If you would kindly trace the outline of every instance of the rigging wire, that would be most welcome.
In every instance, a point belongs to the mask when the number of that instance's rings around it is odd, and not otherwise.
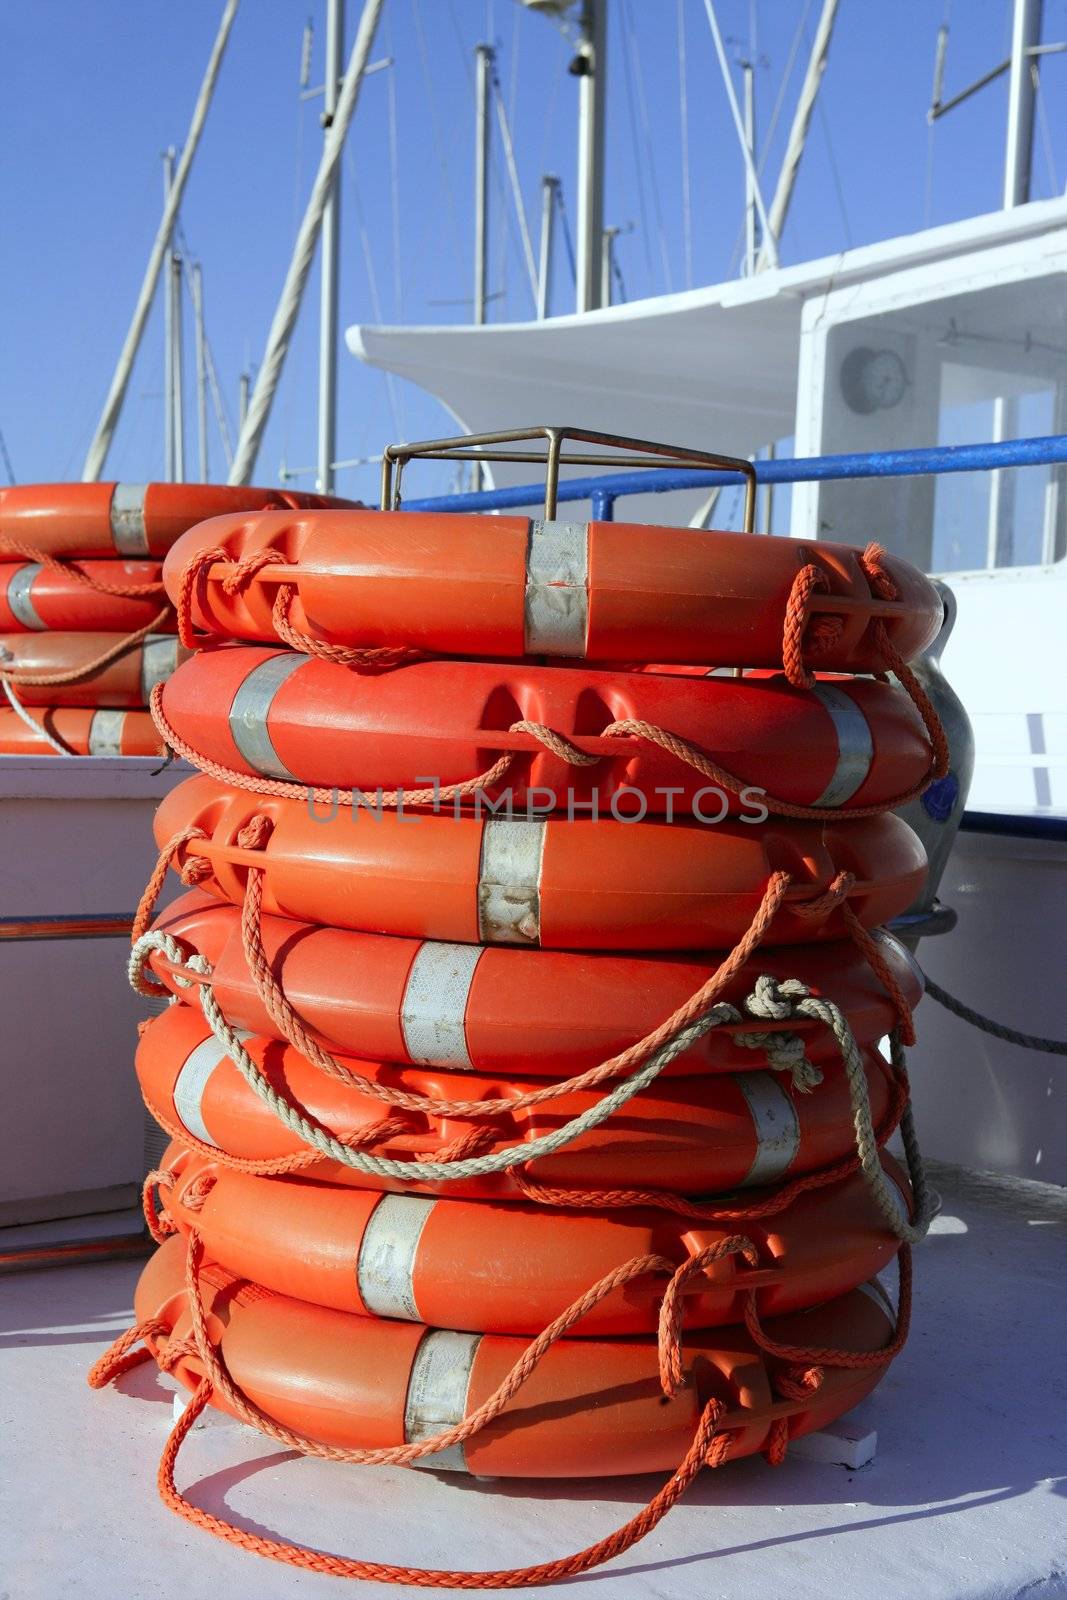
[[[1035,93],[1035,98],[1043,152],[1050,180],[1050,194],[1055,197],[1060,191],[1056,169],[1044,95],[1041,86],[1039,67],[1037,61],[1032,61],[1030,67]]]
[[[665,285],[668,292],[673,291],[673,279],[662,208],[661,188],[658,177],[643,65],[630,10],[629,0],[623,0],[623,7],[634,65],[638,104],[645,144]]]
[[[840,173],[837,162],[832,138],[821,95],[819,95],[816,106],[826,147],[831,174],[842,222],[847,247],[851,248],[853,244],[853,236]]]
[[[399,194],[400,190],[399,161],[397,70],[390,11],[386,8],[385,20],[387,51],[394,63],[388,74],[387,99],[388,136],[392,223],[394,317],[399,324],[404,322],[403,283],[401,264],[401,238]]]
[[[14,487],[17,481],[15,476],[11,459],[5,437],[0,427],[0,455],[3,461],[5,471],[10,485]]]
[[[806,28],[813,0],[806,0],[793,35],[775,101],[763,141],[762,152],[757,158],[756,169],[759,176],[763,177],[770,155],[779,120],[784,107],[787,92],[796,63],[801,43],[807,38]],[[737,232],[729,261],[728,276],[733,276],[738,269],[745,236],[745,222],[743,218]]]
[[[685,287],[689,290],[693,285],[692,206],[687,81],[687,53],[684,14],[685,0],[677,0],[678,81],[681,153],[683,252]]]
[[[345,157],[358,226],[373,314],[379,325],[383,322],[382,308],[368,230],[366,225],[355,166],[350,150],[346,146]],[[403,436],[394,376],[390,371],[383,372],[394,430],[398,438]]]
[[[448,216],[452,234],[457,263],[462,271],[464,255],[461,244],[457,208],[438,105],[434,87],[421,11],[420,0],[411,0],[411,7],[427,104],[433,129],[438,163],[443,181]]]
[[[515,158],[512,138],[500,82],[494,66],[491,77],[490,92],[495,100],[515,214],[520,234],[521,244],[535,312],[537,307],[538,275]]]
[[[648,273],[651,280],[653,273],[649,224],[642,162],[638,135],[633,74],[629,49],[623,49],[623,59],[633,156],[638,196],[638,207],[641,220],[641,233]],[[632,39],[632,30],[629,25],[628,12],[625,0],[621,0],[623,24],[627,31],[628,39]]]
[[[556,202],[558,209],[570,271],[572,282],[575,286],[577,282],[575,249],[563,197],[562,185],[558,185],[555,191]]]

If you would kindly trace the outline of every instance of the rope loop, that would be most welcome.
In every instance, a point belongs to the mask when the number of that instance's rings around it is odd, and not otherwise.
[[[156,906],[172,861],[179,849],[189,842],[206,838],[204,830],[196,826],[191,826],[178,831],[162,846],[139,902],[135,913],[131,933],[131,943],[136,944],[145,933],[155,914]],[[163,989],[158,988],[148,991],[156,995],[164,993]]]
[[[87,572],[79,561],[60,557],[10,535],[0,536],[0,558],[15,556],[66,576],[84,588],[103,595],[121,598],[154,598],[164,594],[165,588],[161,579],[137,584],[122,584],[104,579]]]
[[[168,601],[150,622],[122,637],[88,661],[63,671],[43,672],[30,670],[7,664],[3,665],[1,676],[19,686],[44,688],[68,685],[90,677],[143,643],[148,636],[161,630],[171,619],[172,609]],[[4,656],[10,657],[10,652],[5,651]]]

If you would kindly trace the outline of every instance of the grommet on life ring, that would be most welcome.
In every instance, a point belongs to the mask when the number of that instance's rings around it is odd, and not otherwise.
[[[819,668],[877,673],[891,666],[879,643],[877,623],[884,622],[894,648],[906,661],[924,649],[940,627],[941,603],[928,579],[898,556],[882,557],[883,571],[898,595],[892,602],[875,596],[857,550],[840,544],[770,539],[755,541],[748,535],[632,524],[360,510],[216,517],[185,534],[167,556],[163,575],[172,599],[181,600],[187,569],[217,550],[221,556],[201,571],[190,597],[193,624],[213,633],[255,641],[281,637],[272,614],[280,586],[287,588],[288,626],[317,643],[372,649],[404,646],[431,654],[519,658],[547,656],[593,661],[719,661],[738,666],[781,666],[786,613],[796,576],[807,564],[817,567],[824,590],[810,598],[811,614],[835,619],[820,647]]]
[[[753,1454],[768,1446],[774,1424],[785,1418],[790,1438],[817,1430],[855,1405],[882,1378],[889,1358],[860,1367],[826,1367],[816,1388],[789,1384],[785,1398],[775,1379],[791,1374],[789,1364],[763,1352],[743,1329],[730,1328],[728,1335],[689,1334],[681,1344],[684,1384],[670,1400],[662,1392],[656,1339],[560,1339],[550,1347],[501,1413],[463,1442],[419,1459],[426,1468],[504,1477],[541,1478],[620,1475],[673,1469],[689,1448],[708,1400],[725,1404],[718,1431],[727,1437],[726,1460]],[[514,1336],[457,1332],[313,1306],[237,1279],[209,1261],[198,1272],[208,1331],[233,1385],[270,1420],[328,1445],[357,1449],[396,1445],[435,1436],[472,1414],[497,1390],[529,1344]],[[886,1348],[893,1337],[893,1313],[879,1285],[872,1284],[810,1310],[771,1319],[765,1333],[781,1344],[840,1348],[872,1354]],[[138,1321],[162,1321],[166,1332],[152,1331],[146,1339],[157,1358],[172,1341],[176,1355],[167,1364],[184,1387],[195,1388],[205,1373],[200,1357],[185,1353],[193,1337],[184,1278],[185,1242],[172,1238],[146,1264],[134,1297]],[[212,1402],[224,1411],[232,1408],[216,1391]]]
[[[789,871],[794,881],[764,940],[768,946],[847,937],[840,904],[833,896],[817,915],[803,915],[803,905],[824,894],[842,872],[854,875],[844,899],[865,927],[887,922],[915,898],[927,866],[916,836],[893,814],[837,823],[769,822],[757,827],[732,819],[718,825],[651,819],[629,824],[610,820],[374,812],[341,809],[253,795],[199,774],[172,789],[155,812],[155,835],[160,848],[192,825],[207,835],[179,847],[179,864],[196,855],[209,861],[212,875],[198,882],[207,892],[240,904],[248,867],[263,869],[263,909],[269,914],[374,932],[465,943],[507,943],[548,948],[619,950],[731,948],[754,921],[772,871]],[[263,849],[246,849],[237,840],[243,828],[258,816],[273,824]]]
[[[57,739],[75,756],[155,756],[161,753],[160,739],[147,711],[69,707],[35,707],[27,713],[32,720]],[[0,704],[0,755],[59,755],[43,734],[36,735],[16,712]]]
[[[198,1231],[209,1259],[237,1276],[304,1301],[367,1316],[389,1317],[468,1331],[536,1335],[599,1280],[634,1257],[657,1253],[678,1266],[742,1231],[759,1255],[755,1267],[738,1254],[725,1255],[691,1280],[683,1296],[683,1325],[696,1328],[742,1322],[747,1293],[758,1292],[762,1317],[782,1315],[838,1297],[886,1269],[899,1243],[885,1224],[861,1174],[800,1196],[777,1216],[705,1223],[651,1210],[566,1210],[544,1206],[440,1199],[411,1194],[379,1194],[303,1179],[253,1177],[171,1144],[161,1164],[174,1180],[160,1190],[167,1215],[183,1233]],[[663,1282],[647,1277],[628,1284],[597,1304],[570,1331],[575,1338],[655,1333]],[[911,1193],[903,1172],[887,1152],[881,1161],[906,1221]]]
[[[823,1169],[851,1156],[855,1146],[854,1115],[846,1076],[839,1062],[826,1062],[821,1082],[809,1093],[794,1088],[787,1073],[760,1069],[757,1057],[748,1071],[657,1080],[612,1115],[555,1150],[526,1161],[523,1171],[533,1182],[581,1189],[652,1188],[693,1196],[763,1186]],[[443,1160],[455,1142],[483,1133],[487,1153],[524,1147],[595,1108],[611,1088],[563,1094],[541,1104],[477,1117],[401,1109],[328,1076],[288,1044],[253,1036],[242,1042],[268,1083],[317,1128],[329,1130],[343,1145],[370,1139],[372,1155],[405,1164],[401,1176],[362,1171],[331,1157],[314,1166],[314,1176],[363,1188],[405,1190],[474,1198],[523,1198],[513,1167],[457,1179],[426,1176],[425,1162]],[[240,1160],[275,1162],[316,1153],[250,1087],[197,1008],[179,1004],[151,1020],[138,1043],[136,1066],[144,1102],[164,1127]],[[376,1085],[428,1100],[457,1103],[494,1099],[507,1104],[547,1085],[536,1080],[401,1067],[344,1057],[340,1065]],[[897,1104],[895,1079],[877,1050],[862,1052],[873,1123],[882,1125]]]
[[[293,652],[249,647],[197,653],[166,684],[161,711],[175,733],[205,759],[240,774],[315,786],[389,790],[464,783],[510,753],[512,762],[502,777],[483,792],[492,800],[507,792],[520,808],[535,794],[561,810],[612,807],[629,816],[693,811],[717,812],[720,792],[678,752],[612,727],[634,723],[649,725],[696,747],[751,788],[750,816],[764,791],[793,805],[855,808],[890,804],[920,784],[930,768],[930,746],[920,717],[905,694],[877,681],[844,679],[797,690],[782,676],[762,680],[681,677],[440,659],[411,662],[384,674],[354,673],[342,665]],[[552,748],[552,735],[561,736],[574,761]],[[743,809],[737,796],[729,794],[731,811]]]
[[[80,632],[0,634],[0,676],[10,676],[21,704],[32,706],[66,706],[140,709],[148,704],[153,686],[167,677],[186,653],[174,634],[152,633],[130,644],[122,633]]]
[[[0,537],[28,542],[46,553],[62,557],[161,557],[181,534],[206,518],[268,509],[353,508],[353,502],[310,494],[268,488],[184,483],[125,484],[110,482],[67,482],[19,485],[0,489]]]
[[[703,986],[721,964],[715,953],[693,958],[514,949],[506,946],[447,943],[370,934],[268,916],[261,919],[261,941],[271,971],[308,1029],[328,1048],[359,1057],[461,1070],[563,1078],[595,1066],[649,1034]],[[760,950],[719,996],[740,1008],[760,975],[800,979],[814,996],[829,998],[844,1011],[859,1044],[875,1044],[899,1020],[894,1001],[856,945],[850,941]],[[275,1037],[277,1029],[255,987],[242,941],[240,911],[194,890],[171,903],[153,925],[209,961],[213,991],[229,1023],[245,1031]],[[838,1048],[830,1031],[814,1021],[775,1022],[753,1018],[709,1031],[664,1069],[667,1076],[751,1068],[753,1049],[734,1043],[734,1034],[771,1036],[786,1029],[800,1033],[813,1063],[837,1058]],[[890,933],[877,932],[881,953],[911,1009],[923,995],[921,977],[910,954]],[[151,971],[175,993],[195,1006],[196,994],[160,950],[150,956]]]
[[[79,631],[130,633],[153,622],[163,605],[160,564],[149,561],[79,561],[77,570],[91,583],[79,582],[77,573],[29,560],[8,557],[0,539],[0,632]],[[140,596],[106,592],[108,587],[148,588],[151,592]]]

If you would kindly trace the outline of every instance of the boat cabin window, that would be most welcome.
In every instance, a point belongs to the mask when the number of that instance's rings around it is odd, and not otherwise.
[[[1067,431],[1067,276],[1058,274],[902,307],[832,328],[827,341],[821,451],[830,454],[987,442]],[[1067,478],[1061,466],[912,478],[831,482],[818,493],[820,537],[858,543],[871,537],[933,574],[1043,565],[1063,559],[1067,545]]]

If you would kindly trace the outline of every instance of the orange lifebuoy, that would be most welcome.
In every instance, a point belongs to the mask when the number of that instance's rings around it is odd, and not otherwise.
[[[143,638],[116,633],[94,632],[11,633],[0,635],[0,676],[10,675],[21,703],[31,706],[66,706],[114,708],[137,708],[147,706],[153,685],[169,676],[186,652],[174,634],[152,633]]]
[[[684,1297],[684,1325],[697,1328],[741,1322],[747,1293],[757,1291],[763,1317],[778,1316],[835,1298],[873,1277],[891,1263],[898,1247],[860,1174],[801,1196],[786,1210],[771,1218],[705,1224],[650,1210],[566,1210],[541,1206],[438,1199],[414,1194],[381,1194],[301,1179],[257,1177],[231,1170],[173,1143],[162,1161],[172,1180],[162,1192],[167,1216],[185,1233],[194,1228],[203,1239],[208,1257],[230,1272],[283,1294],[334,1309],[474,1331],[533,1335],[549,1324],[592,1285],[633,1257],[658,1253],[678,1266],[741,1231],[757,1248],[758,1265],[728,1254],[692,1280]],[[581,1337],[655,1332],[662,1284],[648,1278],[626,1286],[596,1305],[573,1329]],[[902,1171],[887,1153],[881,1159],[906,1221],[910,1191]]]
[[[352,506],[350,501],[267,488],[180,483],[119,484],[112,482],[66,482],[0,487],[0,538],[18,538],[56,556],[115,557],[162,556],[181,534],[205,518],[272,507],[299,508]]]
[[[29,714],[35,722],[65,745],[72,754],[84,756],[153,756],[161,753],[160,740],[149,714],[143,711],[114,709],[93,709],[70,707],[35,707]],[[54,755],[59,754],[43,736],[37,736],[13,710],[0,707],[0,755]]]
[[[713,975],[721,959],[713,955],[695,959],[536,950],[407,939],[264,917],[260,933],[270,968],[304,1022],[323,1045],[350,1055],[463,1070],[561,1078],[595,1066],[656,1029]],[[812,994],[829,998],[842,1008],[859,1043],[874,1044],[898,1021],[894,1001],[853,942],[760,951],[722,992],[721,999],[741,1006],[761,974],[802,980]],[[173,903],[153,924],[210,962],[212,989],[229,1023],[243,1030],[273,1036],[278,1032],[251,979],[237,909],[194,890]],[[747,1019],[743,1025],[709,1031],[665,1069],[667,1076],[747,1069],[753,1064],[753,1050],[733,1043],[734,1033],[770,1036],[787,1028],[803,1036],[810,1060],[822,1063],[838,1052],[834,1039],[823,1026],[801,1019],[783,1023]],[[922,981],[913,958],[890,933],[877,935],[883,956],[911,1008],[921,999]],[[152,970],[178,996],[190,997],[172,963],[158,950],[151,955]]]
[[[788,1381],[784,1397],[775,1380],[792,1372],[788,1362],[764,1353],[744,1330],[687,1336],[682,1346],[685,1380],[672,1399],[663,1397],[654,1338],[561,1339],[550,1347],[501,1413],[462,1443],[422,1459],[426,1467],[491,1476],[537,1478],[620,1475],[673,1469],[692,1442],[704,1405],[718,1399],[727,1408],[719,1423],[728,1460],[766,1448],[775,1422],[784,1418],[790,1438],[815,1430],[858,1403],[885,1373],[894,1319],[882,1290],[873,1284],[810,1310],[772,1319],[765,1332],[785,1345],[838,1347],[887,1357],[859,1367],[827,1367],[816,1385],[803,1389]],[[313,1306],[242,1281],[209,1261],[198,1273],[210,1333],[234,1385],[267,1419],[324,1444],[356,1449],[398,1445],[438,1434],[474,1413],[497,1389],[525,1351],[528,1342],[514,1336],[460,1332]],[[146,1339],[157,1356],[173,1344],[168,1364],[185,1386],[193,1389],[205,1374],[201,1359],[187,1352],[192,1334],[184,1277],[184,1243],[176,1238],[164,1244],[143,1270],[135,1298],[136,1317],[155,1326]],[[218,1394],[213,1403],[231,1409]]]
[[[248,866],[263,868],[265,912],[334,926],[437,940],[600,950],[710,949],[731,947],[749,927],[774,869],[788,870],[795,881],[764,942],[770,945],[844,938],[847,930],[837,901],[805,918],[802,904],[825,892],[842,871],[855,875],[846,902],[867,927],[891,920],[913,901],[925,878],[926,858],[915,834],[893,814],[839,823],[668,822],[461,815],[336,809],[252,795],[198,775],[170,790],[155,814],[155,832],[160,848],[188,827],[200,827],[208,837],[183,843],[177,858],[204,857],[213,872],[200,886],[213,895],[241,903]],[[240,832],[255,817],[267,818],[273,827],[262,849],[242,848]]]
[[[163,605],[160,564],[148,561],[87,561],[78,563],[77,571],[91,581],[86,585],[73,572],[38,562],[7,558],[0,540],[0,633],[51,630],[63,631],[132,632],[153,622]],[[149,592],[142,595],[107,592],[108,587],[146,588]]]
[[[373,676],[290,651],[248,647],[197,653],[167,682],[161,709],[172,728],[201,755],[229,770],[308,785],[387,790],[463,783],[511,753],[511,766],[483,792],[494,800],[506,792],[521,807],[529,797],[586,815],[594,798],[605,815],[611,806],[628,815],[682,813],[697,807],[715,812],[720,792],[680,754],[615,729],[616,724],[652,724],[712,757],[750,787],[749,815],[765,791],[791,804],[831,808],[886,805],[919,783],[930,767],[930,747],[920,717],[906,696],[888,684],[863,679],[816,684],[812,690],[794,688],[782,677],[758,681],[551,668],[440,659],[412,662]],[[576,754],[570,761],[539,734],[545,727]]]
[[[703,661],[740,666],[781,666],[786,615],[795,580],[804,566],[815,566],[823,591],[810,599],[812,613],[835,620],[820,643],[818,667],[870,673],[892,666],[878,639],[881,620],[898,655],[909,660],[934,639],[942,620],[941,600],[927,578],[899,557],[883,557],[883,571],[898,597],[890,602],[875,595],[857,550],[842,545],[767,538],[755,544],[749,535],[627,524],[365,511],[269,513],[214,518],[186,534],[168,555],[163,576],[173,600],[182,600],[189,568],[217,549],[223,556],[205,567],[190,594],[192,621],[215,633],[252,640],[280,638],[273,604],[285,586],[289,626],[319,643],[370,648],[405,646],[434,654],[499,657],[565,657],[590,661]]]
[[[759,1069],[757,1056],[748,1071],[658,1080],[605,1120],[556,1150],[526,1163],[524,1170],[534,1182],[588,1189],[651,1187],[692,1196],[761,1185],[829,1167],[852,1153],[855,1137],[847,1079],[839,1062],[826,1062],[821,1083],[809,1093],[794,1089],[786,1074]],[[493,1116],[464,1116],[417,1110],[396,1111],[381,1100],[327,1076],[290,1045],[252,1036],[243,1045],[269,1082],[315,1126],[327,1129],[343,1143],[367,1139],[386,1117],[392,1128],[373,1144],[373,1156],[406,1163],[402,1178],[366,1172],[327,1158],[314,1171],[325,1178],[363,1188],[399,1189],[477,1198],[522,1198],[511,1168],[455,1180],[426,1178],[418,1157],[434,1161],[457,1140],[482,1130],[491,1152],[529,1144],[596,1106],[602,1095],[591,1091],[567,1093],[540,1104]],[[136,1062],[144,1103],[163,1125],[241,1160],[272,1162],[308,1153],[310,1147],[251,1089],[196,1007],[178,1004],[151,1021],[139,1041]],[[441,1102],[514,1101],[545,1082],[344,1059],[340,1064],[376,1085]],[[868,1047],[863,1057],[873,1122],[881,1124],[893,1104],[893,1078],[881,1055]]]

